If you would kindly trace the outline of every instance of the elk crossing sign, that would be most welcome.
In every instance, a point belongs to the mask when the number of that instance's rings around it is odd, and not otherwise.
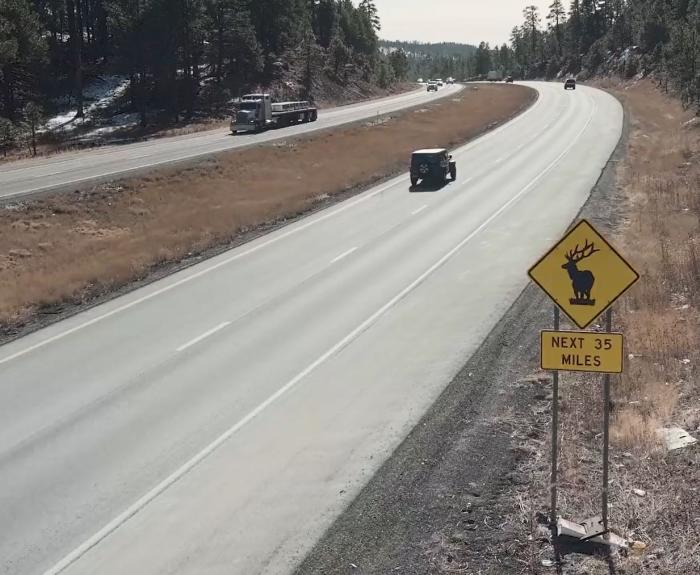
[[[639,279],[639,275],[611,245],[585,220],[581,220],[571,231],[529,270],[529,275],[569,317],[579,328],[585,329]]]

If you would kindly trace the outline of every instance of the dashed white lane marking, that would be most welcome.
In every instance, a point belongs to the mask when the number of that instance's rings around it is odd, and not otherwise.
[[[354,247],[350,249],[331,260],[331,263],[335,263],[345,258],[355,252],[358,248],[359,247]]]
[[[177,352],[181,352],[193,346],[220,331],[231,324],[232,322],[226,321],[190,341],[183,345],[177,348]]]

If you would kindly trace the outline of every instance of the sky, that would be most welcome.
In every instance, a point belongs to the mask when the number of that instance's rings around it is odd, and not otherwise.
[[[534,4],[539,7],[543,24],[546,24],[547,7],[551,4],[550,0],[375,0],[382,23],[381,38],[389,40],[416,40],[426,42],[457,42],[477,45],[480,41],[501,44],[508,41],[513,27],[521,24],[523,8],[527,5]]]

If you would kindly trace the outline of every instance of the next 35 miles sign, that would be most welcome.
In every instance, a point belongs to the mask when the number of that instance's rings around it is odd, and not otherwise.
[[[585,329],[639,279],[639,275],[625,260],[586,220],[582,220],[559,242],[530,269],[529,275],[567,315],[580,329]],[[623,352],[623,335],[617,333],[544,331],[541,335],[541,351],[542,369],[549,370],[582,371],[619,374],[622,370]]]

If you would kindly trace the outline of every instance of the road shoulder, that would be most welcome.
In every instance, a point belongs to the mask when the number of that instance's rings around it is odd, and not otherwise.
[[[538,333],[551,324],[551,304],[539,290],[530,284],[412,432],[335,523],[298,568],[295,575],[327,574],[372,574],[396,572],[406,575],[467,572],[499,575],[522,572],[524,557],[531,556],[529,535],[537,536],[537,509],[527,509],[516,496],[528,482],[519,470],[521,462],[536,459],[535,465],[548,465],[531,446],[532,442],[544,445],[549,430],[539,422],[550,411],[549,378],[538,373]],[[618,220],[620,211],[616,186],[616,165],[625,152],[628,130],[626,119],[623,137],[581,213],[606,230]]]

